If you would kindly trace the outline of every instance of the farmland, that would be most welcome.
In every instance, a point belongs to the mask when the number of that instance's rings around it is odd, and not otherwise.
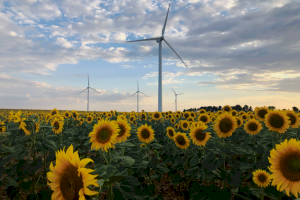
[[[290,110],[273,110],[266,107],[257,107],[254,112],[236,111],[226,104],[221,112],[207,112],[202,109],[196,112],[184,111],[170,112],[119,112],[115,110],[107,112],[85,112],[53,110],[0,110],[0,160],[2,168],[0,170],[0,199],[78,199],[159,199],[293,199],[298,198],[300,175],[300,152],[299,131],[300,119],[298,113]]]

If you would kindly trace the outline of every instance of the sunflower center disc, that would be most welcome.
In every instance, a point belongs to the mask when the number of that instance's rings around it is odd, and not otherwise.
[[[110,130],[109,130],[106,128],[105,128],[101,130],[97,133],[97,138],[98,142],[103,143],[107,142],[109,139],[110,134]]]
[[[141,132],[141,136],[145,139],[149,138],[150,136],[150,134],[148,130],[147,129],[143,129]]]
[[[225,133],[229,132],[230,131],[232,127],[232,123],[230,119],[226,118],[224,119],[220,122],[220,123],[219,127],[222,132]]]
[[[118,124],[120,129],[122,130],[120,131],[118,137],[122,137],[125,133],[125,129],[123,125],[122,124]]]
[[[155,113],[154,116],[154,118],[159,118],[159,114],[157,113]]]
[[[206,116],[202,116],[200,120],[204,122],[208,121],[207,120],[207,117]]]
[[[238,126],[242,123],[241,122],[238,118],[237,120],[237,124]]]
[[[56,127],[56,129],[59,129],[59,123],[56,121],[55,120],[54,127]]]
[[[198,129],[195,134],[196,139],[200,141],[203,141],[205,139],[206,135],[206,133],[203,133],[202,130],[200,130]]]
[[[296,117],[295,119],[294,115],[290,114],[287,114],[288,117],[290,117],[291,124],[289,125],[294,125],[296,121]]]
[[[265,175],[264,174],[260,174],[258,177],[259,182],[264,183],[266,180],[267,179]]]
[[[168,134],[172,137],[174,134],[173,135],[173,130],[168,130]]]
[[[183,127],[186,128],[187,128],[187,123],[183,123]]]
[[[265,118],[265,116],[267,113],[267,111],[263,109],[264,110],[259,110],[258,112],[258,116],[262,118]]]
[[[78,173],[76,168],[73,166],[69,166],[62,175],[60,182],[60,188],[64,199],[69,200],[75,200],[79,199],[79,191],[82,187],[83,188],[82,176],[78,177]]]
[[[185,145],[186,142],[184,138],[182,137],[184,136],[179,135],[179,137],[178,135],[176,139],[177,141],[180,145]]]
[[[276,128],[281,128],[283,126],[284,122],[283,118],[279,115],[277,114],[272,114],[270,117],[269,121],[272,126]]]
[[[287,179],[291,181],[300,181],[300,153],[298,152],[291,152],[293,153],[289,153],[285,154],[281,160],[280,165],[280,169],[282,173],[283,176]]]
[[[256,131],[258,128],[257,124],[253,122],[249,123],[248,127],[250,131]]]

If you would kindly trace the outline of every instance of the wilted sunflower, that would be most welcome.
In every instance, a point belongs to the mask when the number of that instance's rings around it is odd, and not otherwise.
[[[231,106],[227,105],[226,104],[223,108],[223,111],[226,112],[230,112],[232,110]]]
[[[232,110],[231,113],[232,116],[236,117],[238,114],[239,113],[235,110]]]
[[[183,117],[187,119],[189,116],[190,118],[190,112],[187,111],[183,113]]]
[[[157,111],[152,114],[152,119],[157,120],[161,119],[162,115],[160,112]]]
[[[257,186],[265,188],[266,187],[270,184],[271,180],[270,178],[270,174],[268,173],[264,170],[261,170],[259,169],[254,172],[253,171],[253,176],[252,178],[254,182]]]
[[[293,111],[288,110],[287,109],[286,114],[290,119],[290,124],[289,122],[290,127],[294,128],[298,128],[300,125],[300,117],[292,110]]]
[[[131,127],[127,122],[127,120],[124,120],[120,118],[118,120],[117,118],[117,123],[120,129],[120,133],[119,131],[117,138],[116,139],[116,143],[120,143],[126,141],[129,136],[131,136],[130,132],[131,128]]]
[[[167,136],[171,139],[173,139],[174,135],[176,134],[174,129],[172,128],[174,127],[167,127]]]
[[[260,122],[254,119],[251,119],[247,121],[244,126],[244,130],[248,133],[252,135],[254,135],[258,133],[262,130],[262,125],[259,123]]]
[[[64,122],[65,121],[60,121],[59,118],[54,118],[52,121],[51,126],[56,127],[51,129],[53,130],[52,131],[56,134],[57,134],[61,133],[63,128]]]
[[[51,116],[58,114],[59,114],[59,112],[55,107],[50,113]]]
[[[285,133],[286,131],[289,127],[289,118],[285,113],[284,111],[274,110],[269,110],[267,114],[265,116],[265,124],[269,129],[270,130],[275,131],[279,133]]]
[[[192,139],[193,143],[198,146],[205,146],[207,141],[211,138],[211,133],[208,132],[204,133],[203,131],[208,128],[206,125],[200,125],[198,124],[192,128],[189,134],[191,139]]]
[[[276,190],[281,191],[285,190],[286,194],[290,197],[290,191],[297,199],[300,192],[300,186],[299,188],[300,182],[300,142],[295,139],[290,139],[288,142],[287,138],[285,141],[280,144],[276,145],[276,151],[275,148],[270,151],[270,157],[268,158],[271,165],[269,169],[272,173],[269,178],[272,179],[272,186],[278,185]]]
[[[194,122],[194,118],[192,117],[188,117],[187,120],[189,122]]]
[[[65,119],[66,118],[69,118],[70,116],[70,114],[67,110],[64,114]]]
[[[198,121],[202,121],[203,123],[208,124],[210,121],[210,116],[207,114],[200,114],[198,118]]]
[[[92,123],[93,119],[93,116],[92,115],[88,115],[86,119],[87,124],[88,123]]]
[[[237,124],[237,128],[242,127],[243,123],[243,120],[239,117],[235,117]]]
[[[199,113],[202,114],[206,113],[206,110],[205,109],[201,109],[200,108]]]
[[[189,144],[190,146],[190,141],[186,135],[185,133],[177,132],[173,139],[175,142],[176,146],[180,148],[180,149],[184,149],[188,148]]]
[[[232,115],[227,113],[223,113],[223,114],[219,116],[216,120],[216,122],[213,127],[213,129],[220,138],[225,138],[231,136],[234,131],[235,131],[237,127],[237,123],[233,116]]]
[[[140,141],[148,144],[149,143],[153,141],[154,139],[154,131],[151,127],[146,124],[142,125],[137,129],[137,136]]]
[[[183,130],[187,131],[189,128],[189,124],[187,120],[181,120],[180,126]]]
[[[71,117],[75,119],[73,120],[78,120],[78,115],[77,111],[73,110],[71,114],[73,116]]]
[[[85,200],[85,195],[95,195],[99,192],[89,190],[88,187],[89,185],[93,185],[99,187],[96,179],[93,179],[98,175],[92,175],[88,173],[95,171],[84,167],[89,163],[94,161],[89,158],[85,158],[80,160],[77,150],[74,154],[73,149],[72,143],[65,153],[65,146],[62,151],[60,150],[56,152],[56,166],[54,167],[51,161],[50,168],[50,172],[47,173],[47,178],[51,183],[47,181],[47,185],[49,185],[54,192],[52,194],[51,199],[59,199],[72,200],[76,199]]]
[[[174,128],[178,130],[179,129],[179,125],[177,123],[176,125],[175,123]]]
[[[176,121],[177,120],[173,117],[172,116],[170,120],[173,125]]]

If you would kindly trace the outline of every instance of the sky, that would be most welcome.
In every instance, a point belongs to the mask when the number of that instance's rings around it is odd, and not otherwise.
[[[0,0],[0,108],[9,109],[50,109],[87,111],[87,91],[79,93],[88,86],[88,73],[90,86],[100,93],[90,90],[89,111],[106,111],[113,110],[130,112],[137,111],[137,95],[132,96],[137,90],[137,80],[140,91],[147,95],[139,94],[139,111],[153,112],[158,110],[158,65],[159,45],[155,41],[125,42],[161,36],[169,4],[170,6],[164,37],[186,64],[187,68],[165,42],[162,42],[162,111],[175,111],[175,95],[171,88],[177,93],[185,93],[177,96],[177,110],[196,108],[203,106],[247,105],[253,108],[263,106],[274,106],[279,109],[290,109],[294,106],[300,107],[300,0],[158,0],[153,1],[143,0]]]

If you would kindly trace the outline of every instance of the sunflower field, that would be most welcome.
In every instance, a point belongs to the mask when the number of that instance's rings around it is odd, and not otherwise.
[[[300,142],[298,138],[300,130],[300,114],[290,110],[270,109],[266,107],[256,107],[254,112],[235,111],[229,105],[225,105],[222,111],[214,112],[206,112],[203,108],[198,112],[134,112],[117,112],[116,110],[107,112],[85,112],[54,110],[0,110],[0,160],[1,164],[0,173],[0,199],[40,199],[67,200],[130,199],[134,200],[157,199],[189,199],[193,200],[210,199],[249,199],[296,199],[300,193]]]

